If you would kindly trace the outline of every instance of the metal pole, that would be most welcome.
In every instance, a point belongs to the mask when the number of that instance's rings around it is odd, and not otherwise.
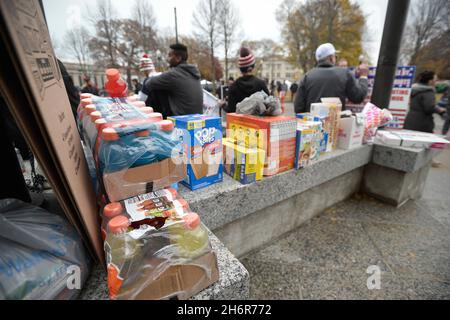
[[[410,0],[389,0],[380,51],[375,79],[374,87],[371,100],[373,104],[374,104],[381,108],[388,108],[389,106],[397,65],[402,39],[403,33],[407,19]]]
[[[178,35],[177,20],[177,12],[176,7],[174,7],[175,21],[175,29],[176,37],[176,41],[177,45],[179,43],[178,39]]]

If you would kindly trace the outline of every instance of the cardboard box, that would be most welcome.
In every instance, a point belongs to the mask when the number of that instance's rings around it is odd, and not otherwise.
[[[266,155],[264,170],[264,176],[270,176],[293,169],[295,156],[296,130],[296,119],[291,117],[286,117],[282,116],[276,117],[262,117],[232,113],[227,115],[227,136],[237,144],[249,148],[255,148],[264,150]]]
[[[324,153],[328,151],[327,150],[329,135],[324,129],[325,117],[312,116],[310,113],[299,113],[301,114],[296,114],[296,118],[300,121],[302,122],[307,121],[320,121],[321,123],[321,130],[320,149],[320,153]]]
[[[295,165],[295,169],[300,169],[305,167],[312,163],[318,161],[320,154],[320,149],[322,137],[322,123],[319,121],[302,121],[298,123],[297,130],[296,150]]]
[[[379,130],[376,136],[376,140],[385,144],[393,146],[416,148],[446,149],[450,149],[450,141],[433,134],[415,131],[403,130]]]
[[[248,148],[237,145],[229,139],[223,139],[224,155],[224,171],[236,180],[243,184],[248,184],[262,180],[263,176],[265,157],[265,152],[261,149]]]
[[[210,252],[188,263],[181,265],[174,265],[167,268],[158,278],[151,280],[154,275],[154,269],[146,268],[141,277],[137,282],[141,283],[148,280],[150,283],[141,290],[134,298],[132,294],[136,289],[131,286],[121,288],[117,299],[122,300],[186,300],[197,294],[219,280],[219,271],[215,252]],[[161,265],[161,260],[152,262],[144,263],[150,265]]]
[[[1,94],[32,151],[42,168],[67,218],[77,231],[93,258],[100,261],[104,260],[95,194],[92,184],[76,124],[44,17],[38,0],[24,0],[22,1],[0,1],[0,23],[1,27],[0,38],[0,82]]]
[[[315,103],[311,104],[311,116],[317,116],[323,118],[324,131],[328,133],[327,152],[333,151],[337,148],[338,140],[339,127],[340,113],[342,109],[342,105],[339,98],[323,98],[321,103]]]
[[[157,163],[127,169],[111,173],[105,173],[103,176],[104,187],[110,201],[116,202],[142,194],[165,188],[172,184],[184,179],[187,175],[185,160],[181,157],[177,158],[170,158]]]
[[[183,149],[188,159],[186,179],[181,182],[192,190],[203,188],[223,181],[223,161],[222,130],[221,117],[198,115],[186,115],[167,118],[174,122],[178,135],[183,142]]]
[[[364,122],[364,114],[357,114],[350,117],[340,119],[338,141],[338,146],[340,149],[349,150],[361,146],[363,142],[364,132],[365,127]]]

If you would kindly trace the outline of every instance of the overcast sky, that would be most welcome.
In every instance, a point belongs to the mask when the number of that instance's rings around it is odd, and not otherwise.
[[[275,18],[275,11],[283,0],[233,0],[239,10],[243,34],[247,40],[259,40],[263,38],[270,38],[278,42],[281,42],[280,26]],[[57,46],[61,47],[64,34],[69,29],[80,24],[86,23],[86,13],[95,8],[95,0],[43,0],[46,15],[51,35]],[[177,8],[179,34],[191,35],[193,30],[192,23],[192,16],[198,1],[180,0],[149,0],[153,7],[157,21],[158,29],[174,33],[174,7]],[[368,27],[371,41],[364,44],[371,57],[372,63],[376,64],[380,46],[388,0],[356,0],[361,6],[364,12],[368,17]],[[112,0],[112,4],[117,10],[119,17],[129,17],[133,1]],[[337,48],[344,51],[344,48]]]

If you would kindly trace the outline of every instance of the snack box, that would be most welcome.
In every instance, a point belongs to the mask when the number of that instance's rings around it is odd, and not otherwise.
[[[264,170],[264,176],[270,176],[293,169],[295,157],[296,129],[296,119],[292,117],[278,116],[273,117],[269,116],[264,117],[231,113],[227,115],[227,135],[235,144],[250,148],[255,148],[264,150],[266,154]]]
[[[322,122],[318,121],[299,121],[297,128],[296,148],[295,167],[297,169],[301,169],[318,160],[320,156],[321,143],[322,137]]]
[[[323,153],[327,152],[328,140],[329,134],[324,129],[324,120],[327,118],[323,117],[313,116],[309,113],[299,113],[301,114],[296,114],[296,118],[301,122],[308,121],[320,121],[321,123],[321,131],[320,148],[320,152]]]
[[[337,148],[338,140],[339,126],[340,114],[342,110],[342,105],[339,98],[323,98],[321,103],[315,103],[311,104],[311,115],[320,117],[323,119],[323,123],[324,131],[328,133],[327,152],[333,151]]]
[[[450,149],[450,141],[447,140],[434,134],[415,131],[405,130],[378,130],[376,137],[376,141],[392,146],[415,148],[447,149]]]
[[[223,166],[222,125],[220,117],[201,115],[187,115],[185,116],[178,116],[170,117],[167,119],[173,121],[176,129],[176,133],[183,145],[183,150],[187,157],[187,175],[186,179],[180,182],[192,190],[203,188],[223,181]]]
[[[237,145],[229,139],[223,139],[224,157],[224,171],[236,180],[243,184],[248,184],[262,180],[264,168],[265,153],[263,149],[248,148]]]
[[[359,113],[360,114],[353,115],[349,117],[341,118],[340,120],[338,140],[338,147],[341,149],[348,150],[356,148],[362,145],[363,141],[364,133],[365,126],[364,115]]]

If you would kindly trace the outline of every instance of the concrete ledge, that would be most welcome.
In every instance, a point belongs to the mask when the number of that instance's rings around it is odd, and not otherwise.
[[[419,149],[399,147],[394,147],[376,143],[373,147],[373,157],[372,162],[380,166],[405,172],[411,173],[417,171],[430,163],[432,159],[438,155],[441,151],[428,149]]]
[[[248,185],[242,185],[224,173],[224,182],[210,187],[193,192],[184,187],[180,187],[180,193],[189,203],[192,210],[199,213],[203,222],[213,231],[253,213],[270,207],[285,200],[289,199],[308,190],[366,165],[371,161],[372,153],[372,146],[365,145],[356,149],[347,151],[339,150],[326,154],[316,163],[301,170],[293,170],[271,177],[266,177],[262,181]]]
[[[218,300],[244,300],[249,298],[249,273],[245,268],[220,241],[217,237],[210,233],[211,244],[217,255],[220,276],[219,281],[204,290],[192,298],[194,300],[207,300],[211,299]],[[96,266],[86,283],[78,299],[87,300],[108,300],[107,276],[104,268],[100,266]]]
[[[385,167],[375,164],[369,164],[365,169],[363,185],[362,189],[365,193],[386,203],[399,207],[406,203],[409,199],[419,199],[422,195],[430,168],[429,162],[428,164],[414,172],[410,173],[397,170]]]

